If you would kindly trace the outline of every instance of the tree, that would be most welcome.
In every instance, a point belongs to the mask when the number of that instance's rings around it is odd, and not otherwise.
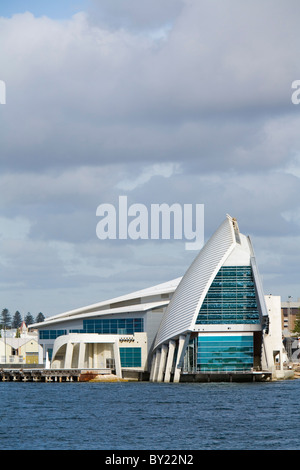
[[[31,313],[29,312],[28,312],[25,317],[24,320],[27,326],[29,326],[29,325],[34,323],[34,319]]]
[[[1,324],[2,328],[6,329],[6,328],[11,326],[11,316],[8,309],[6,308],[5,307],[2,311],[1,316]]]
[[[16,311],[13,317],[12,323],[12,327],[14,328],[18,328],[20,327],[22,323],[22,319],[21,315],[19,311]]]
[[[40,313],[36,316],[36,318],[35,322],[38,323],[43,322],[45,319],[45,317],[42,312],[38,312]]]

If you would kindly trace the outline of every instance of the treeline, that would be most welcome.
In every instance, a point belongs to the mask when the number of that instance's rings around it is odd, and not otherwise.
[[[27,326],[28,326],[34,323],[39,323],[44,321],[45,317],[42,312],[39,312],[36,317],[35,319],[32,314],[28,312],[23,319],[21,314],[18,310],[12,315],[11,315],[8,309],[4,308],[1,313],[0,318],[0,329],[2,329],[19,328],[24,320]]]

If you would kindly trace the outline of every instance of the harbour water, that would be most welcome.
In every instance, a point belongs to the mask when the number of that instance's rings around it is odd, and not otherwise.
[[[172,384],[140,382],[106,383],[44,383],[0,382],[0,450],[196,450],[300,450],[299,428],[300,424],[300,409],[298,403],[300,391],[300,380],[291,380],[266,383],[218,383]]]

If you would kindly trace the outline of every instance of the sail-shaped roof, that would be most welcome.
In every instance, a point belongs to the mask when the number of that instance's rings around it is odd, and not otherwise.
[[[204,246],[189,268],[186,272],[174,293],[172,298],[165,313],[158,331],[155,342],[155,348],[159,346],[170,339],[188,331],[192,330],[200,307],[213,280],[220,268],[237,244],[238,236],[238,229],[235,220],[227,214],[227,217]]]

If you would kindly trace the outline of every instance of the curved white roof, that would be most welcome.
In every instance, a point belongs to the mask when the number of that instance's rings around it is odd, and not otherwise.
[[[199,253],[192,264],[186,272],[174,293],[163,318],[156,337],[154,349],[170,339],[175,337],[187,331],[191,331],[195,322],[200,307],[213,280],[223,263],[230,254],[236,245],[235,229],[233,220],[228,214],[226,219],[220,226],[204,246]]]
[[[175,279],[128,294],[83,307],[72,310],[46,318],[44,322],[34,324],[29,326],[32,328],[43,328],[48,325],[61,322],[67,320],[82,318],[86,317],[103,315],[126,312],[133,312],[138,310],[142,311],[166,305],[170,300],[159,301],[154,297],[163,294],[171,294],[175,291],[181,279],[180,277]],[[141,299],[141,302],[136,305],[130,302],[135,299]],[[118,307],[114,306],[114,304],[118,304],[122,302],[123,306],[118,305]]]
[[[153,310],[158,308],[165,307],[169,302],[169,298],[168,300],[157,302],[152,302],[115,308],[108,308],[103,310],[99,310],[88,312],[81,312],[75,315],[75,314],[70,317],[64,318],[54,318],[52,317],[42,322],[33,326],[42,328],[57,324],[62,322],[66,320],[75,320],[88,318],[99,317],[118,314],[123,313],[146,312],[148,310]]]

